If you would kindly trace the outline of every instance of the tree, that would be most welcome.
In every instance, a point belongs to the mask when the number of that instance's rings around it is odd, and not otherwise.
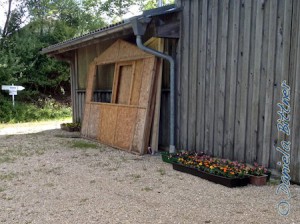
[[[136,3],[139,7],[141,11],[146,10],[152,9],[158,7],[158,1],[156,0],[137,0]],[[170,4],[174,4],[175,1],[173,0],[163,0],[163,4],[166,5]]]
[[[124,15],[129,11],[130,6],[134,5],[135,1],[136,0],[106,0],[103,4],[102,9],[111,19],[112,17],[114,22],[122,20]]]

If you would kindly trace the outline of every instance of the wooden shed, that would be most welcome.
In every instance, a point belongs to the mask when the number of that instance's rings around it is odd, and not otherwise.
[[[290,165],[291,177],[294,182],[300,183],[300,103],[300,62],[300,0],[176,0],[176,6],[161,8],[142,14],[141,19],[152,18],[144,37],[144,43],[152,37],[161,37],[164,41],[163,51],[176,59],[176,93],[175,136],[177,149],[204,151],[215,156],[252,163],[257,162],[273,169],[280,170],[278,163],[281,159],[282,154],[276,150],[282,140],[291,142],[290,156],[291,160]],[[74,120],[81,121],[85,98],[87,70],[89,64],[119,38],[135,45],[135,36],[133,32],[131,23],[126,21],[111,28],[105,28],[101,31],[44,49],[43,52],[61,58],[68,58],[71,68]],[[170,88],[168,63],[164,63],[162,77],[159,142],[163,146],[169,146],[169,134]],[[281,102],[282,96],[282,90],[281,83],[285,80],[290,89],[291,119],[289,123],[290,127],[290,135],[284,134],[278,131],[277,124],[279,117],[277,104]],[[101,90],[94,91],[94,97],[99,97],[104,101],[111,102],[113,80],[111,78],[101,84]]]
[[[173,5],[146,11],[141,15],[100,29],[79,37],[45,48],[41,52],[60,59],[69,62],[71,70],[71,79],[73,122],[82,122],[82,136],[95,139],[112,146],[141,154],[146,153],[150,139],[153,150],[157,150],[158,145],[165,148],[169,146],[169,94],[170,90],[169,77],[169,64],[144,52],[137,48],[135,35],[131,23],[132,19],[146,19],[150,20],[143,38],[144,45],[164,53],[176,57],[176,47],[178,42],[180,22],[179,13],[181,9]],[[127,131],[116,127],[106,133],[99,134],[101,127],[111,128],[110,123],[104,124],[95,121],[103,117],[105,113],[100,114],[94,111],[112,110],[127,110],[127,115],[119,112],[116,119],[124,121],[123,117],[118,117],[121,113],[128,119]],[[137,78],[141,78],[142,91],[136,91],[138,87],[127,81],[118,87],[117,75],[128,72],[138,70],[137,73],[143,73],[144,78],[140,74],[132,73]],[[152,121],[146,120],[144,133],[140,132],[143,127],[131,125],[132,121],[142,118],[141,114],[144,109],[146,114],[143,119],[148,119],[153,117]],[[130,144],[128,138],[132,136],[131,143],[135,135],[131,134],[136,130],[140,134],[139,141],[136,145]],[[148,112],[148,97],[159,104],[150,109],[154,112]],[[154,80],[147,81],[147,73],[154,69],[158,74],[153,74]],[[96,76],[88,82],[90,66]],[[128,103],[126,96],[130,93],[134,94]],[[124,92],[119,96],[124,96],[127,100],[118,97],[118,91]],[[141,96],[150,88],[149,96]],[[114,108],[113,104],[119,104],[118,109]],[[127,136],[118,137],[122,132]],[[123,88],[123,84],[128,86]],[[106,136],[109,132],[111,136]],[[122,66],[124,64],[129,66]]]
[[[85,109],[82,125],[81,133],[85,137],[96,139],[103,143],[132,152],[143,154],[147,152],[154,109],[154,103],[157,87],[157,74],[160,64],[155,56],[144,52],[134,45],[122,40],[118,40],[89,64],[89,69],[86,92]],[[110,102],[101,102],[101,100],[93,96],[93,91],[97,88],[96,84],[98,80],[102,80],[104,76],[113,77],[112,97]]]

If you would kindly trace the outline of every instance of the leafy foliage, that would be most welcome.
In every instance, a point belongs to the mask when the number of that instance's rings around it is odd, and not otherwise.
[[[0,123],[5,123],[12,122],[10,123],[24,122],[53,119],[66,118],[71,116],[71,108],[57,103],[52,99],[48,99],[43,103],[43,107],[38,107],[37,105],[33,104],[17,102],[16,103],[15,107],[12,106],[12,102],[7,100],[0,97]]]
[[[70,82],[69,67],[67,63],[59,61],[44,55],[40,54],[41,49],[57,43],[83,34],[107,25],[102,16],[108,16],[110,21],[116,21],[122,19],[124,14],[128,12],[132,5],[137,5],[142,9],[148,9],[156,6],[156,0],[84,0],[80,1],[76,0],[6,0],[7,8],[7,20],[2,28],[0,26],[0,75],[1,85],[15,84],[24,86],[25,90],[18,96],[18,100],[35,104],[35,106],[29,105],[28,107],[22,104],[21,108],[30,111],[34,114],[37,106],[45,106],[49,97],[57,97],[61,98],[65,95],[70,95]],[[8,94],[1,91],[0,94],[1,121],[2,122],[12,119],[17,121],[26,120],[25,115],[18,110],[19,105],[13,112],[8,105],[9,98]],[[31,119],[35,119],[35,115],[28,115]],[[49,115],[39,114],[39,116],[46,117]],[[169,2],[173,0],[165,0],[165,3]],[[21,118],[16,118],[17,114]]]

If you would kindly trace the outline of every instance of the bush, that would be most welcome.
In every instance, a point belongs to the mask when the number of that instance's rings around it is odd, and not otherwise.
[[[9,123],[28,122],[33,121],[46,120],[66,118],[71,116],[71,108],[57,103],[52,99],[46,99],[41,107],[31,103],[27,103],[15,102],[15,107],[13,107],[12,102],[0,96],[0,123]],[[41,104],[41,102],[38,103]]]

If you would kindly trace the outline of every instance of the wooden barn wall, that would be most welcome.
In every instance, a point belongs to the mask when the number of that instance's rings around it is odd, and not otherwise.
[[[291,171],[293,180],[300,182],[300,149],[300,62],[300,1],[294,0],[177,0],[178,6],[183,6],[181,38],[178,49],[177,86],[177,147],[181,149],[196,150],[222,157],[250,162],[256,161],[272,168],[280,168],[275,164],[281,160],[281,154],[274,149],[285,138],[292,142],[291,152],[292,156]],[[281,100],[281,83],[285,79],[292,89],[292,128],[290,137],[279,135],[276,125],[279,107],[277,105]]]

